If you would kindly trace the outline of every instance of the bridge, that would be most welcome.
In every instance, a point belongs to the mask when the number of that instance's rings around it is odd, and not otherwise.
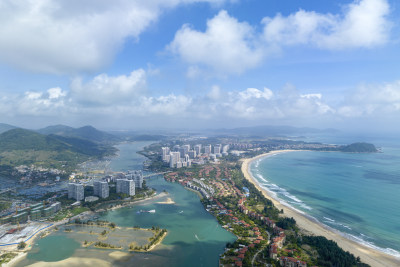
[[[143,178],[147,178],[159,175],[163,175],[164,174],[169,173],[172,171],[167,171],[165,172],[161,172],[145,175],[143,175]]]

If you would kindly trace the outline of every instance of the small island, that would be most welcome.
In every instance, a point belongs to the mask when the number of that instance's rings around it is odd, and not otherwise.
[[[150,251],[160,244],[167,234],[167,230],[153,226],[152,228],[126,227],[121,227],[112,222],[104,221],[85,221],[77,220],[74,222],[66,225],[64,231],[66,231],[70,237],[80,242],[84,248],[93,247],[101,249],[126,250],[140,252],[145,252]]]

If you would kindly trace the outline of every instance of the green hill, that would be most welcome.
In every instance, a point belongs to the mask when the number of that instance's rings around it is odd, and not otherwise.
[[[99,130],[91,126],[86,126],[78,128],[74,128],[69,126],[61,125],[55,125],[53,126],[49,126],[45,128],[38,130],[39,133],[48,135],[51,134],[67,137],[74,137],[89,140],[93,142],[102,143],[114,143],[120,141],[120,139],[113,135]]]
[[[378,151],[374,145],[369,143],[359,142],[358,143],[354,143],[349,145],[343,146],[342,146],[338,149],[343,152],[365,153],[369,153],[378,152]]]
[[[0,123],[0,134],[9,130],[17,128],[17,127],[7,124],[3,123]]]
[[[73,170],[78,164],[91,158],[100,158],[105,156],[114,154],[116,150],[112,147],[107,145],[101,145],[87,140],[71,137],[66,137],[54,135],[44,135],[33,131],[16,128],[0,134],[0,171],[2,170],[4,174],[8,174],[12,168],[21,165],[30,165],[32,164],[45,167],[57,168],[61,168],[69,170]]]

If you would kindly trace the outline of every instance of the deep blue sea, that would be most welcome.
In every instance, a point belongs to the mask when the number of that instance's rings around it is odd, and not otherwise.
[[[315,218],[319,221],[339,231],[351,239],[400,258],[400,140],[383,141],[368,139],[382,148],[382,153],[358,154],[330,152],[297,151],[268,156],[253,162],[250,166],[250,170],[253,176],[261,185],[287,204]],[[342,140],[337,139],[329,143],[347,143]],[[323,142],[329,142],[326,138]]]

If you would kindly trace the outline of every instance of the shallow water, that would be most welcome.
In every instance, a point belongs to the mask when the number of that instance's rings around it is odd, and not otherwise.
[[[132,207],[128,207],[100,214],[100,218],[114,222],[118,225],[128,227],[139,226],[143,228],[149,228],[153,226],[168,229],[168,235],[157,249],[147,253],[130,253],[133,255],[128,262],[116,262],[107,255],[113,250],[105,250],[89,248],[81,248],[78,243],[65,233],[58,232],[38,241],[25,260],[21,261],[17,266],[24,266],[39,261],[55,261],[46,255],[50,253],[55,255],[57,261],[70,257],[94,257],[112,262],[113,266],[128,266],[132,265],[147,266],[217,266],[219,257],[223,251],[227,242],[232,242],[237,238],[221,227],[213,216],[206,212],[195,193],[186,190],[178,184],[166,183],[162,176],[154,176],[146,181],[149,186],[154,188],[159,192],[166,190],[169,194],[165,197],[146,201]],[[111,166],[114,171],[123,171],[131,169],[141,169],[144,157],[135,153],[150,142],[137,142],[132,144],[123,144],[119,146],[121,157],[113,159]],[[158,204],[157,202],[165,201],[169,196],[176,204]],[[65,244],[67,252],[57,252],[58,244]],[[140,210],[150,210],[155,209],[156,213],[136,213]]]

